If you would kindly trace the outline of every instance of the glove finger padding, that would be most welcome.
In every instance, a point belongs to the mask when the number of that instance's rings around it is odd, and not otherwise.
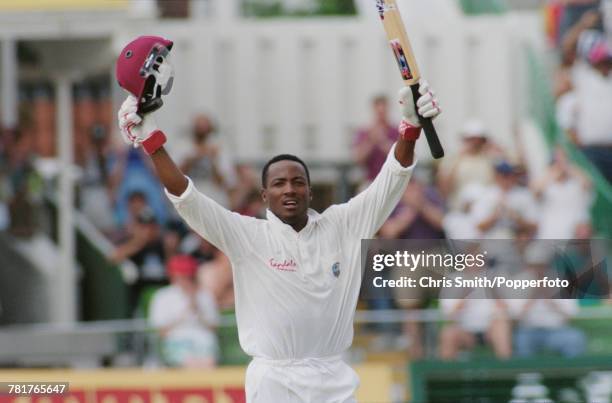
[[[138,141],[141,134],[138,125],[142,122],[142,118],[137,114],[138,106],[137,100],[133,95],[129,95],[122,104],[118,112],[118,123],[124,142],[132,145],[137,146]]]
[[[422,79],[419,82],[419,93],[422,95],[427,94],[425,93],[432,92],[430,89],[429,83],[426,80]]]
[[[428,103],[418,109],[418,114],[426,118],[435,118],[441,111],[441,110],[437,104],[433,102],[429,103]]]
[[[421,95],[417,101],[417,106],[419,115],[426,118],[434,118],[441,113],[441,109],[439,106],[439,102],[436,97],[434,91],[430,89],[429,85],[426,80],[421,80],[419,88],[419,92]]]

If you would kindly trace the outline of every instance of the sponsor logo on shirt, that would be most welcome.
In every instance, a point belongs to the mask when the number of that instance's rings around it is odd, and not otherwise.
[[[285,259],[281,261],[270,258],[269,263],[270,267],[277,270],[282,271],[288,271],[292,272],[297,270],[297,266],[296,262],[292,259]]]

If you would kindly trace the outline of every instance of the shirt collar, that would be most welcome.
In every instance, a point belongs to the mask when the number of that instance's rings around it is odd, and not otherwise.
[[[295,230],[289,225],[285,223],[273,213],[270,209],[266,209],[266,218],[272,225],[281,229],[290,230],[295,233]],[[313,209],[308,209],[307,213],[308,219],[306,226],[299,232],[309,229],[313,225],[320,219],[321,215]]]

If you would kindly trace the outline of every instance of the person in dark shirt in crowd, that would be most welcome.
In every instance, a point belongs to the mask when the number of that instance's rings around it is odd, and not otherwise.
[[[373,120],[367,127],[360,129],[357,133],[353,149],[354,160],[365,169],[366,179],[369,183],[376,177],[387,157],[387,155],[397,136],[397,125],[389,123],[388,110],[388,100],[384,95],[379,95],[372,100]]]
[[[130,215],[126,236],[118,245],[112,253],[109,260],[114,263],[119,263],[127,259],[131,260],[136,266],[138,271],[135,281],[131,284],[130,297],[131,308],[136,310],[142,292],[146,287],[163,285],[167,284],[167,278],[164,266],[165,256],[160,227],[153,212],[149,207],[143,193],[137,191],[130,194],[128,208]]]

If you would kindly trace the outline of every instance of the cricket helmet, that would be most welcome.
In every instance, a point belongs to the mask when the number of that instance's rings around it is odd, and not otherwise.
[[[169,60],[169,54],[174,42],[158,36],[140,36],[132,41],[123,48],[116,62],[116,76],[120,86],[139,99],[139,113],[146,113],[157,109],[163,105],[161,96],[169,93],[172,87],[173,79],[173,68]]]

